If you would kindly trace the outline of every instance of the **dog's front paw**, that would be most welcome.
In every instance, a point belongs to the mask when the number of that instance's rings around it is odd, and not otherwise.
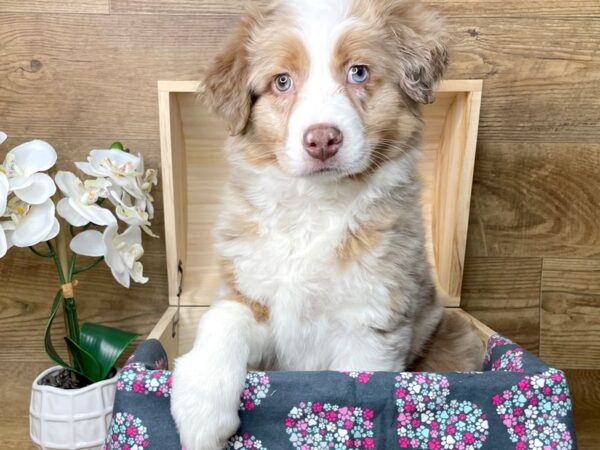
[[[174,373],[171,406],[171,411],[179,432],[182,446],[187,450],[222,450],[226,447],[228,439],[237,431],[240,423],[238,413],[240,393],[243,386],[239,386],[225,381],[221,378],[214,378],[215,372],[208,373],[200,368],[202,362],[189,353],[178,360]]]

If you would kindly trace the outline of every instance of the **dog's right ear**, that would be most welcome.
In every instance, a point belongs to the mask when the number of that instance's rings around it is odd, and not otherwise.
[[[231,37],[223,50],[217,56],[208,70],[200,89],[200,94],[214,112],[220,115],[228,122],[231,135],[237,135],[242,133],[246,127],[250,116],[252,104],[252,97],[248,79],[248,73],[249,67],[247,46],[251,38],[252,31],[257,23],[257,16],[249,13],[242,21]]]

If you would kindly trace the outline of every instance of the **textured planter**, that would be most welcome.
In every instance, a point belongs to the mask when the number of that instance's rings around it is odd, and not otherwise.
[[[80,389],[67,390],[38,384],[39,380],[49,373],[62,368],[57,365],[41,373],[33,382],[30,406],[30,436],[34,443],[43,450],[84,450],[101,449],[106,436],[111,417],[116,387],[117,375],[107,380],[90,385]]]

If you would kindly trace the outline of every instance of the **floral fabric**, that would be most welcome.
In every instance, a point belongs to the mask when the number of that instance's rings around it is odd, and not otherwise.
[[[490,338],[482,372],[467,373],[295,372],[249,372],[240,400],[241,427],[229,441],[225,450],[381,450],[409,449],[442,450],[576,450],[570,397],[564,373],[548,366],[509,340],[497,335]],[[165,366],[166,356],[158,341],[150,340],[142,343],[120,374],[110,432],[106,439],[104,450],[181,449],[175,425],[169,411],[172,376]]]

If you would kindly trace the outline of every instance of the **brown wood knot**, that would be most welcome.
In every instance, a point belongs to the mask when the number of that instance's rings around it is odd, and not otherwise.
[[[63,292],[63,297],[67,299],[71,299],[74,298],[74,289],[78,284],[78,280],[73,280],[73,281],[62,285],[61,287]]]

